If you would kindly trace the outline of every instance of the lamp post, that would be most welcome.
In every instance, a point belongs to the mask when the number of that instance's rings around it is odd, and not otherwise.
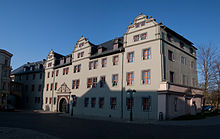
[[[130,113],[130,121],[133,121],[133,96],[136,91],[137,90],[132,89],[134,90],[129,89],[128,88],[127,93],[130,97],[130,104],[131,108]]]
[[[73,116],[73,110],[74,104],[76,100],[76,95],[71,95],[72,99],[72,105],[71,116]]]

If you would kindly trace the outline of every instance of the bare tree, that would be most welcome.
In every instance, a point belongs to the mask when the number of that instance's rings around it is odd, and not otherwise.
[[[201,81],[200,79],[200,84],[201,84],[204,91],[203,103],[203,107],[206,103],[206,99],[209,91],[210,92],[213,88],[213,65],[215,60],[216,52],[214,48],[209,45],[210,46],[205,46],[199,47],[198,58],[198,67],[200,75]]]
[[[214,79],[213,77],[215,83],[217,87],[216,92],[217,93],[216,98],[216,100],[217,112],[219,108],[220,91],[220,58],[219,60],[220,57],[219,57],[217,58],[216,58],[213,64],[213,75]]]

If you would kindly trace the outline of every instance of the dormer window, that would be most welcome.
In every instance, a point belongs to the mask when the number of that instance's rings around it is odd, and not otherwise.
[[[60,62],[60,64],[64,64],[64,59],[61,59]]]
[[[136,23],[135,26],[136,28],[140,27],[140,23]]]
[[[118,44],[114,44],[113,47],[114,51],[116,49],[118,49]]]
[[[180,47],[183,48],[184,48],[184,43],[180,41]]]
[[[52,66],[52,62],[50,62],[49,64],[48,62],[48,67],[51,67]]]
[[[140,23],[142,27],[143,26],[145,25],[145,21],[144,21]]]
[[[84,42],[83,42],[79,44],[79,48],[80,47],[84,46]]]
[[[190,53],[193,54],[193,48],[190,48]]]
[[[66,59],[66,63],[69,63],[70,61],[70,57],[67,57]]]
[[[172,42],[172,36],[169,34],[167,34],[167,37],[168,41]]]
[[[98,54],[102,53],[102,48],[99,48],[98,50]]]
[[[24,67],[24,72],[27,71],[27,67]]]

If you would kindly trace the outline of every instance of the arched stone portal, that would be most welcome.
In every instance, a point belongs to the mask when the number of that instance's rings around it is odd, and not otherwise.
[[[65,98],[62,98],[59,103],[59,112],[62,112],[67,113],[68,111],[68,104]]]

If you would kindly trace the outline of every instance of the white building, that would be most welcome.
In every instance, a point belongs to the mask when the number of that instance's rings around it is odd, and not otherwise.
[[[0,49],[0,111],[4,106],[4,109],[6,105],[7,107],[7,98],[9,93],[10,83],[10,75],[11,69],[12,69],[10,65],[12,54],[2,49]]]
[[[185,114],[198,112],[201,108],[201,100],[202,94],[197,85],[196,49],[191,42],[167,27],[160,23],[155,22],[155,19],[149,18],[145,15],[141,14],[129,25],[126,32],[123,37],[116,38],[98,45],[94,45],[82,36],[77,42],[71,55],[63,56],[51,50],[47,58],[45,72],[45,80],[43,96],[43,109],[49,111],[72,112],[76,116],[92,116],[129,119],[131,107],[133,111],[132,115],[134,120],[141,120],[158,119],[161,113],[163,118],[171,118]],[[130,95],[126,92],[131,89],[136,91],[131,99]]]
[[[22,94],[21,104],[21,108],[28,109],[42,109],[43,99],[44,80],[44,61],[37,61],[39,62],[34,62],[25,64],[18,68],[14,70],[11,74],[12,77],[13,75],[14,81],[14,82],[19,83],[23,85]]]

